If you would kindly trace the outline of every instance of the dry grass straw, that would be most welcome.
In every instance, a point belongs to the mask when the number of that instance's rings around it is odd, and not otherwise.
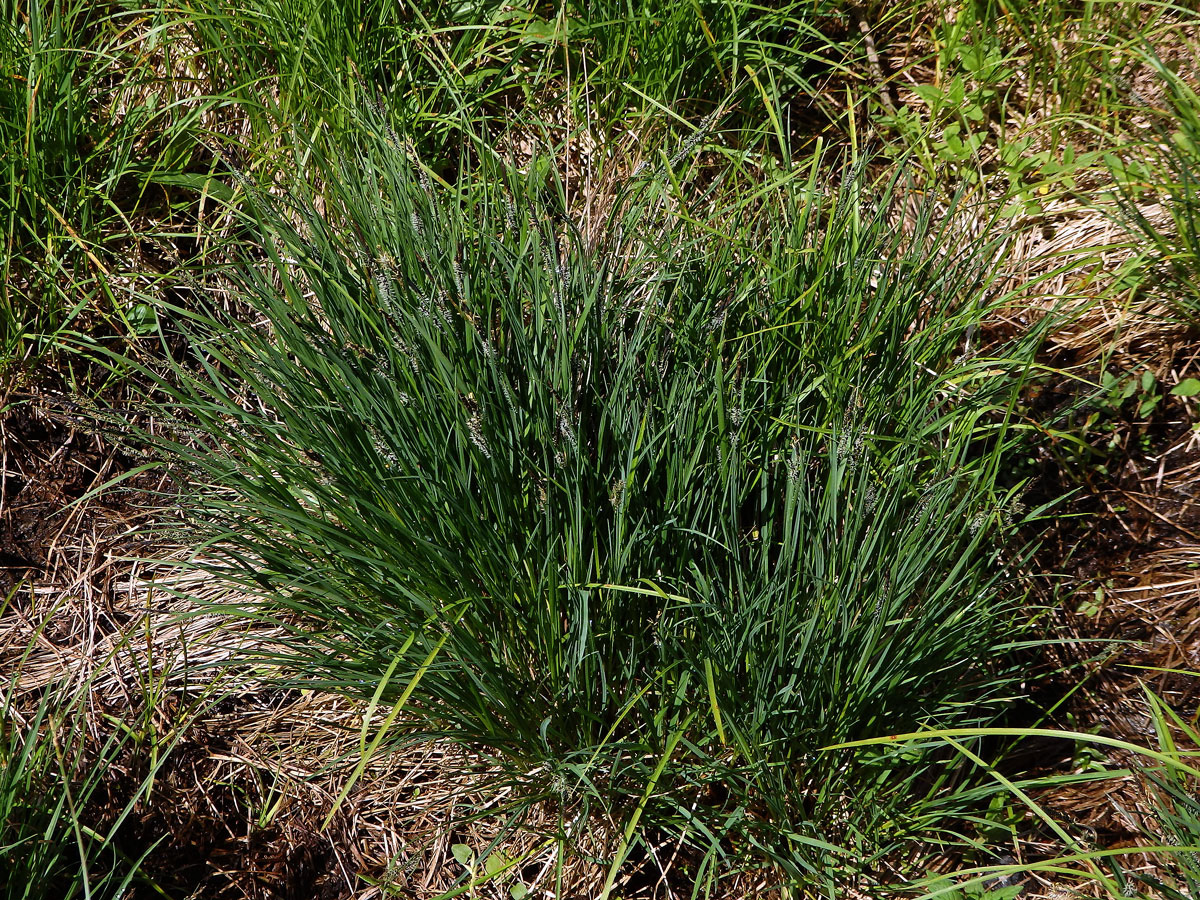
[[[1138,251],[1117,219],[1115,208],[1105,202],[1105,190],[1094,190],[1089,201],[1066,197],[1047,201],[1042,215],[1017,220],[1009,258],[1009,286],[1036,284],[1035,292],[1021,291],[1006,317],[1008,326],[1022,330],[1052,309],[1062,312],[1062,324],[1049,335],[1050,347],[1069,352],[1077,364],[1089,368],[1102,357],[1140,359],[1178,338],[1185,329],[1171,317],[1169,307],[1154,299],[1140,296],[1129,290],[1114,290],[1114,283]],[[1154,220],[1163,218],[1156,204],[1147,204],[1142,211]]]

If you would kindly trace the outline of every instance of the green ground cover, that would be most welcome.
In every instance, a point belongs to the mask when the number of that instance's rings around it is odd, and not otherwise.
[[[1144,723],[1134,740],[1085,699],[1138,642],[1098,623],[1116,595],[1102,539],[1076,532],[1090,501],[1122,523],[1115,472],[1144,463],[1186,494],[1194,447],[1198,86],[1185,61],[1200,39],[1195,12],[1165,4],[715,2],[196,3],[2,4],[0,80],[4,292],[0,302],[0,533],[5,717],[0,739],[0,884],[10,897],[400,896],[835,897],[1195,896],[1200,833],[1192,614],[1170,605],[1177,650],[1120,669]],[[385,867],[350,853],[381,760],[402,794],[427,746],[449,748],[431,783],[471,775],[498,802],[455,799],[430,844],[397,826]],[[222,782],[213,801],[197,761],[252,758],[228,710],[261,703],[279,717],[318,696],[345,705],[338,753],[294,740],[292,770],[251,761],[255,782]],[[115,494],[137,505],[138,530],[68,577],[53,555],[87,504]],[[58,492],[62,528],[41,542],[25,496],[88,440],[88,487]],[[1066,797],[1135,786],[1139,805],[1123,832],[1070,814]],[[219,862],[223,829],[282,847],[279,870]],[[89,586],[120,562],[129,581],[127,607]],[[1191,553],[1190,519],[1153,509],[1178,532],[1155,553]],[[126,700],[116,706],[108,666],[121,667]],[[165,586],[138,595],[142,566]]]

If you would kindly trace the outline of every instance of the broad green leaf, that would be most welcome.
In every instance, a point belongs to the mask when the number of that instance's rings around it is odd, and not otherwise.
[[[946,99],[946,95],[939,87],[932,85],[916,85],[913,89],[916,94],[932,109],[936,109],[943,105]]]
[[[497,852],[493,852],[486,857],[483,862],[484,871],[488,877],[494,877],[508,868],[511,862],[503,853]]]
[[[475,856],[474,852],[470,846],[464,843],[456,843],[451,845],[451,854],[462,866],[470,871],[474,870]]]

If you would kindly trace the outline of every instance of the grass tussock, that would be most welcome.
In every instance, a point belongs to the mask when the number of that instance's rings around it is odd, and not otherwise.
[[[958,768],[918,745],[882,752],[829,752],[827,746],[920,727],[989,724],[1001,711],[1016,678],[1004,655],[1026,637],[1020,589],[999,552],[1024,512],[1005,464],[1019,438],[1010,416],[1036,346],[1036,336],[979,357],[970,338],[987,312],[994,245],[959,245],[953,217],[923,212],[911,234],[891,229],[893,184],[871,193],[861,173],[848,170],[836,190],[803,173],[779,186],[773,212],[732,234],[737,217],[719,209],[702,229],[677,215],[661,182],[632,183],[597,241],[585,243],[555,205],[556,183],[531,185],[519,172],[498,173],[491,189],[456,196],[437,191],[386,132],[356,145],[352,157],[326,159],[322,206],[302,189],[255,205],[269,260],[238,269],[239,295],[269,328],[219,320],[196,336],[206,371],[175,390],[206,437],[199,450],[173,446],[210,486],[187,502],[208,525],[203,539],[255,597],[240,613],[289,629],[287,645],[268,658],[298,685],[348,692],[404,712],[424,733],[483,748],[520,776],[526,798],[555,794],[635,825],[640,817],[684,834],[709,858],[748,845],[802,882],[885,857],[922,820],[924,798]]]

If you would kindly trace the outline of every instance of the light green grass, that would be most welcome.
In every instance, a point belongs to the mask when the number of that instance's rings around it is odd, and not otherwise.
[[[282,128],[337,136],[355,127],[351,110],[365,102],[383,103],[394,122],[443,176],[455,181],[458,169],[499,150],[502,156],[532,134],[551,133],[558,144],[593,147],[604,156],[629,153],[631,136],[645,156],[693,130],[686,124],[720,113],[720,128],[731,145],[778,148],[781,134],[801,133],[841,112],[819,89],[832,77],[854,81],[853,62],[861,57],[861,35],[840,5],[814,0],[765,3],[731,0],[536,3],[517,7],[494,0],[458,5],[263,1],[235,6],[210,0],[179,14],[210,62],[237,91],[252,111],[259,139],[266,142]]]
[[[216,104],[163,69],[181,62],[173,37],[154,10],[80,2],[47,4],[10,1],[0,4],[0,174],[0,374],[7,378],[25,374],[72,327],[97,337],[137,335],[153,322],[153,314],[126,284],[144,284],[148,273],[127,271],[129,257],[142,249],[187,237],[196,194],[188,176],[203,171],[203,115]]]
[[[1200,98],[1194,85],[1150,51],[1141,56],[1143,71],[1151,72],[1162,99],[1152,103],[1127,84],[1126,99],[1148,120],[1148,134],[1122,152],[1105,157],[1117,183],[1122,218],[1136,241],[1139,251],[1135,276],[1148,296],[1166,302],[1177,317],[1194,329],[1200,322],[1200,130]]]
[[[1103,154],[1128,144],[1139,111],[1130,99],[1129,87],[1148,45],[1178,42],[1196,20],[1195,12],[1171,3],[1132,4],[1121,0],[1081,3],[983,2],[929,4],[912,11],[914,26],[905,68],[890,79],[893,91],[915,94],[908,104],[878,106],[873,123],[883,135],[894,135],[894,153],[911,154],[923,167],[931,186],[938,190],[948,174],[977,186],[985,196],[1009,200],[1012,215],[1041,216],[1047,201],[1088,191],[1104,171]]]

